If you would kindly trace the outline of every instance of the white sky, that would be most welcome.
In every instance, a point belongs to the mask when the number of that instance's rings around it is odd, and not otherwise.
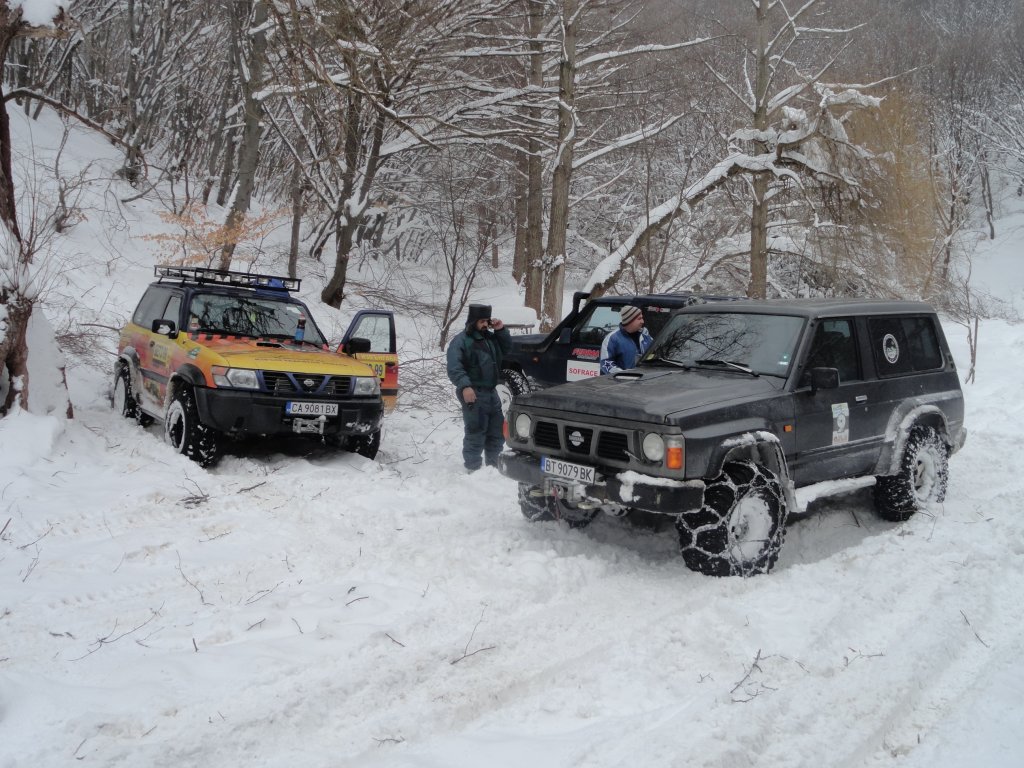
[[[606,519],[579,533],[554,523],[528,524],[518,512],[514,485],[490,469],[467,477],[459,459],[460,426],[456,410],[403,409],[389,417],[378,461],[306,447],[237,451],[208,472],[170,451],[155,426],[142,430],[109,410],[110,356],[96,369],[72,358],[67,372],[77,419],[16,413],[0,423],[0,766],[390,766],[417,767],[805,766],[1000,767],[1019,764],[1024,754],[1024,616],[1024,478],[1018,467],[1024,441],[1020,377],[1024,327],[983,322],[977,383],[966,388],[968,443],[952,460],[947,503],[902,525],[881,522],[864,492],[822,502],[790,529],[777,569],[766,578],[715,580],[684,569],[672,534],[633,530]],[[124,209],[127,227],[115,228],[97,206],[61,249],[79,265],[48,291],[56,325],[62,312],[85,319],[125,317],[152,276],[153,256],[139,236],[160,227],[155,212],[140,202]],[[1019,230],[1007,229],[984,256],[1004,291],[1024,286]],[[517,313],[514,290],[495,282],[479,295],[507,315]],[[101,140],[79,136],[72,146],[83,162],[112,155]],[[402,319],[403,355],[432,354],[407,319]],[[962,371],[968,353],[963,328],[946,326]],[[93,187],[94,202],[130,191],[105,180]],[[57,140],[46,120],[32,135],[38,152]],[[346,315],[318,310],[321,326],[343,328]],[[13,113],[18,147],[29,146],[22,114]],[[1011,195],[1005,217],[1019,216],[1020,205]]]

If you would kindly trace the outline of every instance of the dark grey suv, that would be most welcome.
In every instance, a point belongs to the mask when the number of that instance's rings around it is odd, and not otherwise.
[[[650,513],[674,518],[686,566],[716,576],[767,573],[776,561],[790,511],[798,511],[796,488],[843,479],[815,489],[818,495],[872,483],[878,514],[889,520],[904,520],[920,508],[944,500],[950,457],[965,441],[963,397],[956,368],[934,310],[924,302],[819,300],[734,302],[696,305],[676,312],[634,370],[528,393],[514,401],[509,416],[509,449],[501,456],[501,472],[518,481],[521,510],[529,520],[560,518],[579,528],[601,512],[618,515]]]

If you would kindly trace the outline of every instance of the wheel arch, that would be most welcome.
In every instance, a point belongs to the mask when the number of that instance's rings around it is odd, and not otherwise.
[[[127,369],[132,390],[135,393],[141,392],[142,384],[141,366],[137,352],[133,347],[126,347],[119,355],[114,365],[114,375],[117,376],[122,369]]]
[[[198,367],[191,365],[185,365],[172,373],[168,380],[165,397],[164,410],[169,406],[176,392],[183,386],[197,387],[206,385],[206,380],[204,374]]]
[[[944,411],[934,405],[912,405],[906,404],[902,407],[895,409],[890,418],[886,431],[886,437],[873,475],[891,475],[898,472],[904,449],[913,429],[919,426],[933,428],[951,452],[953,447]]]
[[[739,434],[722,440],[718,445],[712,455],[708,467],[708,478],[717,477],[723,470],[726,463],[732,461],[750,460],[767,468],[776,475],[783,490],[787,505],[792,512],[798,510],[794,484],[791,479],[788,465],[780,440],[774,433],[767,431],[753,431]]]

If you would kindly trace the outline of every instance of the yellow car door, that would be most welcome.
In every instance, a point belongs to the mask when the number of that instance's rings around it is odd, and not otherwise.
[[[394,409],[397,401],[399,374],[399,361],[396,342],[395,322],[393,313],[385,310],[359,310],[349,326],[337,351],[347,353],[349,343],[352,339],[361,338],[370,341],[370,352],[356,352],[352,356],[371,367],[381,380],[381,394],[385,409],[388,413]]]

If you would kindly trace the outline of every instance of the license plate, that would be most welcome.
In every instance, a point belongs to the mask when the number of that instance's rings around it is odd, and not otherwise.
[[[541,457],[541,469],[546,474],[562,478],[579,481],[583,483],[592,484],[596,483],[596,473],[593,467],[578,464],[549,457]]]
[[[290,401],[286,403],[286,412],[288,415],[303,416],[337,416],[339,411],[337,403],[303,402],[297,402]]]

